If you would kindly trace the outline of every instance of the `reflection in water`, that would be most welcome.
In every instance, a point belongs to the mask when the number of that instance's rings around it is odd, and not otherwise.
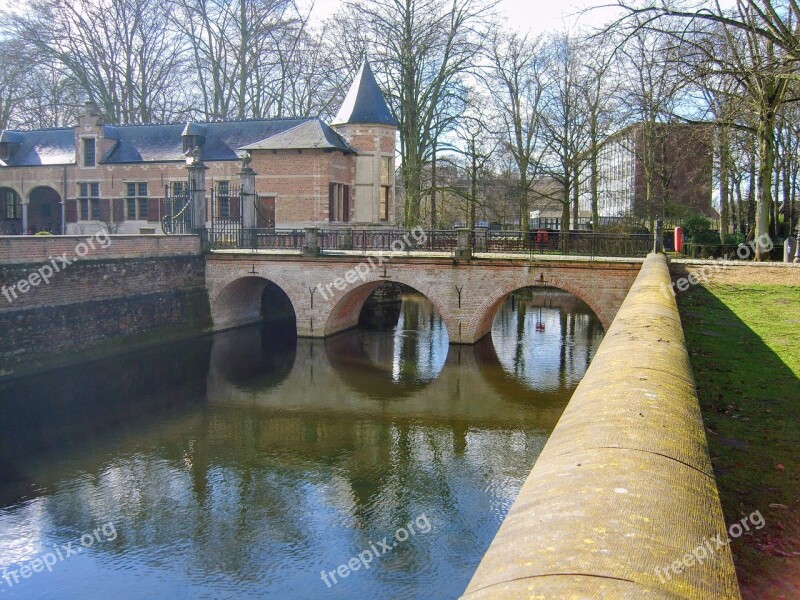
[[[513,294],[511,298],[502,305],[496,317],[492,332],[492,337],[500,361],[508,373],[521,380],[531,389],[543,391],[572,389],[580,382],[598,347],[603,335],[602,325],[588,306],[574,295],[554,288],[535,289],[527,288]]]
[[[279,330],[251,328],[214,335],[213,341],[179,345],[0,383],[0,407],[9,417],[0,421],[0,571],[18,569],[57,544],[67,544],[111,521],[119,536],[10,587],[3,583],[0,589],[7,597],[238,598],[454,598],[460,595],[544,444],[602,334],[595,318],[579,307],[543,308],[544,336],[527,328],[535,300],[525,303],[521,334],[535,349],[517,343],[521,304],[503,306],[491,338],[474,347],[448,347],[445,327],[428,301],[406,294],[396,328],[389,332],[352,331],[330,340],[288,340]],[[433,530],[414,536],[328,590],[321,576],[424,513]],[[551,371],[561,364],[568,373],[555,372],[555,381],[538,376],[539,368]]]

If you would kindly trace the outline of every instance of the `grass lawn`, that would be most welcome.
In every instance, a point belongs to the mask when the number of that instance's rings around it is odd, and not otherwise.
[[[698,390],[710,450],[726,520],[729,525],[758,510],[766,520],[766,526],[731,542],[744,599],[800,599],[800,288],[767,285],[698,285],[677,296]]]

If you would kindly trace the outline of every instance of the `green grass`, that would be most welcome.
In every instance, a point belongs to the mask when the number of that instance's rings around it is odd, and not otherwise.
[[[713,463],[726,520],[730,524],[758,510],[768,523],[763,529],[733,541],[732,547],[743,595],[747,598],[800,598],[800,288],[780,286],[711,285],[695,287],[677,296],[697,386]]]

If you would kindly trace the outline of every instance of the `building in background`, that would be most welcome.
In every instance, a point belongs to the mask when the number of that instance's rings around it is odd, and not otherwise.
[[[682,217],[692,213],[700,213],[711,218],[719,216],[712,205],[713,185],[713,147],[712,130],[708,125],[668,124],[649,125],[635,124],[610,137],[600,150],[598,186],[598,212],[601,225],[612,226],[619,223],[634,221],[647,222],[652,217]],[[580,196],[580,211],[582,215],[592,215],[590,178],[587,168],[581,181]]]
[[[206,165],[206,221],[213,214],[237,218],[230,195],[238,185],[243,156],[249,153],[249,165],[255,172],[255,187],[259,227],[296,228],[307,226],[381,226],[394,225],[396,125],[370,67],[365,60],[335,120],[330,126],[319,119],[280,119],[122,126],[105,124],[95,105],[89,101],[76,127],[0,133],[0,234],[34,233],[40,231],[75,234],[92,233],[102,228],[118,233],[138,233],[143,229],[160,229],[165,197],[187,194],[187,163],[194,159]]]

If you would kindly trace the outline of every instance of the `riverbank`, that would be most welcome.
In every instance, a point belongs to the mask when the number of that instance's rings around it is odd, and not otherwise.
[[[678,293],[678,302],[696,382],[713,464],[726,521],[730,524],[757,510],[763,514],[767,525],[759,531],[752,530],[731,543],[743,599],[788,599],[800,596],[800,426],[800,287],[765,285],[721,284],[716,282]]]

